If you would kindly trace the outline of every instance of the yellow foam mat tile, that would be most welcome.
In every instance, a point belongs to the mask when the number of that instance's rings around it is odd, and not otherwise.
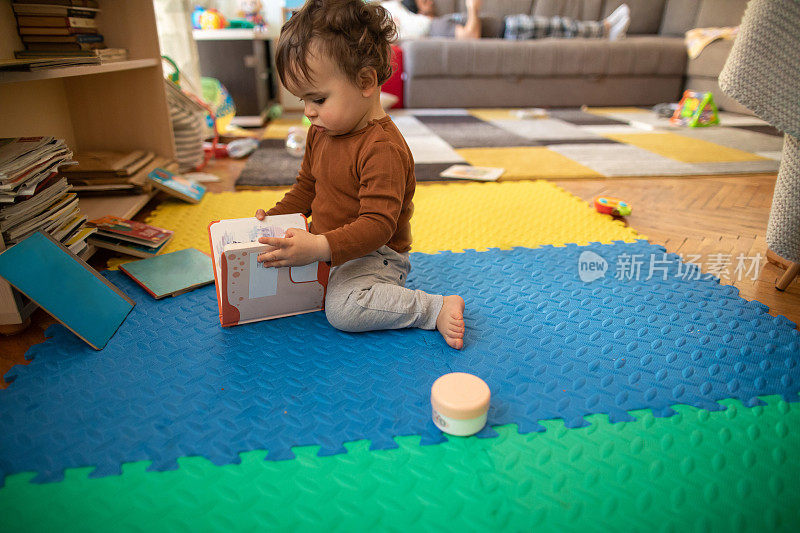
[[[599,115],[605,115],[623,113],[650,113],[650,111],[635,107],[599,107],[595,108],[591,107],[585,107],[580,110],[589,113]]]
[[[428,253],[447,250],[457,252],[467,249],[485,250],[491,248],[506,249],[517,246],[533,248],[543,245],[586,244],[593,242],[609,243],[615,240],[630,242],[645,238],[619,221],[598,213],[583,200],[546,181],[520,181],[501,183],[431,184],[418,187],[415,197],[415,211],[412,219],[413,251]]]
[[[596,171],[545,147],[511,147],[509,148],[467,148],[454,150],[472,166],[497,167],[505,168],[505,172],[500,179],[502,181],[528,179],[549,179],[588,178],[605,177]]]
[[[510,248],[515,246],[530,247],[596,242],[610,243],[615,240],[630,242],[644,237],[607,215],[599,214],[584,201],[545,180],[500,183],[476,183],[418,184],[414,200],[415,210],[412,220],[413,251],[431,253],[447,250],[457,252],[467,249]],[[176,231],[173,239],[165,248],[165,253],[191,247],[210,253],[207,226],[213,220],[253,216],[258,208],[269,208],[284,196],[286,188],[257,191],[242,191],[222,193],[208,193],[197,206],[168,200],[158,206],[147,220],[150,224]]]
[[[286,138],[291,127],[305,127],[302,122],[302,117],[297,118],[282,118],[270,121],[263,133],[261,139],[284,139]]]
[[[723,146],[713,143],[670,133],[634,133],[632,134],[604,134],[607,138],[638,147],[674,160],[689,163],[722,162],[757,161],[765,158],[752,153]]]

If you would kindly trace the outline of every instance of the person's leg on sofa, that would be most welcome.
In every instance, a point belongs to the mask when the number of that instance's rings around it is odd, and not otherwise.
[[[463,40],[473,39],[477,39],[481,38],[481,21],[479,15],[482,3],[482,0],[466,0],[467,18],[464,25],[456,25],[455,30],[455,38]]]
[[[624,37],[630,22],[630,10],[627,4],[623,4],[602,21],[581,21],[568,17],[555,16],[551,17],[534,16],[522,14],[505,16],[505,27],[503,37],[509,40],[517,40],[538,39],[550,37],[555,38],[607,38],[611,40],[617,40]]]
[[[630,9],[627,4],[621,4],[618,8],[602,21],[605,28],[607,37],[612,41],[620,39],[624,37],[630,24]]]

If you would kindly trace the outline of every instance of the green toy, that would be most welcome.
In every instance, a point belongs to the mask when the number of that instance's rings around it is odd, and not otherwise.
[[[701,92],[686,90],[675,112],[670,120],[672,124],[683,126],[696,127],[701,127],[719,124],[719,119],[718,110],[711,92]]]

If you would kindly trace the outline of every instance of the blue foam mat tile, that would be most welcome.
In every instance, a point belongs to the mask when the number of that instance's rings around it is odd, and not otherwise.
[[[93,476],[117,474],[122,463],[151,460],[150,470],[175,469],[179,457],[198,455],[218,464],[238,463],[241,452],[265,448],[269,460],[292,459],[292,446],[319,445],[319,454],[342,453],[346,442],[369,438],[372,449],[396,447],[393,436],[419,435],[421,444],[436,444],[444,439],[430,420],[429,391],[434,380],[446,372],[463,371],[481,376],[493,390],[488,425],[517,424],[521,433],[546,430],[546,420],[561,419],[566,427],[586,426],[588,415],[604,413],[613,421],[628,419],[631,410],[648,409],[660,416],[674,414],[671,406],[683,403],[716,410],[720,399],[735,398],[751,406],[768,393],[795,398],[800,390],[800,338],[792,322],[766,314],[762,306],[750,304],[711,277],[694,280],[679,277],[677,258],[671,259],[666,277],[627,279],[614,268],[624,256],[663,257],[662,249],[642,242],[427,255],[413,254],[408,286],[436,293],[461,294],[467,302],[465,349],[452,351],[435,331],[407,330],[350,334],[332,329],[321,312],[221,329],[212,285],[168,300],[155,301],[125,276],[111,271],[107,277],[138,303],[104,350],[96,352],[61,326],[51,329],[52,337],[36,347],[33,362],[10,371],[16,378],[0,397],[0,473],[36,472],[35,482],[58,480],[68,468],[96,466]],[[605,260],[609,269],[595,281],[582,282],[579,267],[582,254],[589,251]]]

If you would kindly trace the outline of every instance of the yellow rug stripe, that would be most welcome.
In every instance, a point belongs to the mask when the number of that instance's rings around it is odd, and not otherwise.
[[[473,166],[498,167],[504,168],[505,172],[500,179],[502,181],[528,179],[548,179],[589,178],[604,177],[596,171],[545,147],[512,147],[510,148],[468,148],[454,150]]]
[[[604,134],[607,138],[638,147],[674,160],[690,163],[718,162],[757,161],[765,158],[752,153],[723,146],[713,143],[670,133],[635,133],[633,134]]]
[[[293,127],[304,127],[302,121],[302,117],[297,118],[283,118],[270,121],[263,133],[261,137],[263,139],[286,139],[290,128]]]
[[[474,109],[467,109],[469,114],[484,121],[501,120],[522,120],[514,112],[523,109],[521,108],[496,108],[482,109],[476,108]]]
[[[545,181],[489,183],[418,184],[415,196],[415,211],[412,219],[413,251],[431,253],[447,250],[458,252],[467,249],[485,250],[493,247],[507,249],[515,246],[530,247],[596,242],[610,243],[615,240],[630,242],[642,237],[619,221],[598,213],[584,201]],[[174,230],[175,235],[165,248],[165,253],[191,247],[209,253],[207,226],[213,220],[253,216],[258,208],[268,208],[281,199],[287,188],[257,191],[244,191],[220,193],[207,193],[199,204],[191,205],[176,201],[165,201],[154,210],[147,222],[156,226]]]
[[[589,107],[585,107],[580,110],[589,113],[599,115],[605,115],[621,113],[650,113],[650,111],[635,107],[601,107],[595,108]]]

